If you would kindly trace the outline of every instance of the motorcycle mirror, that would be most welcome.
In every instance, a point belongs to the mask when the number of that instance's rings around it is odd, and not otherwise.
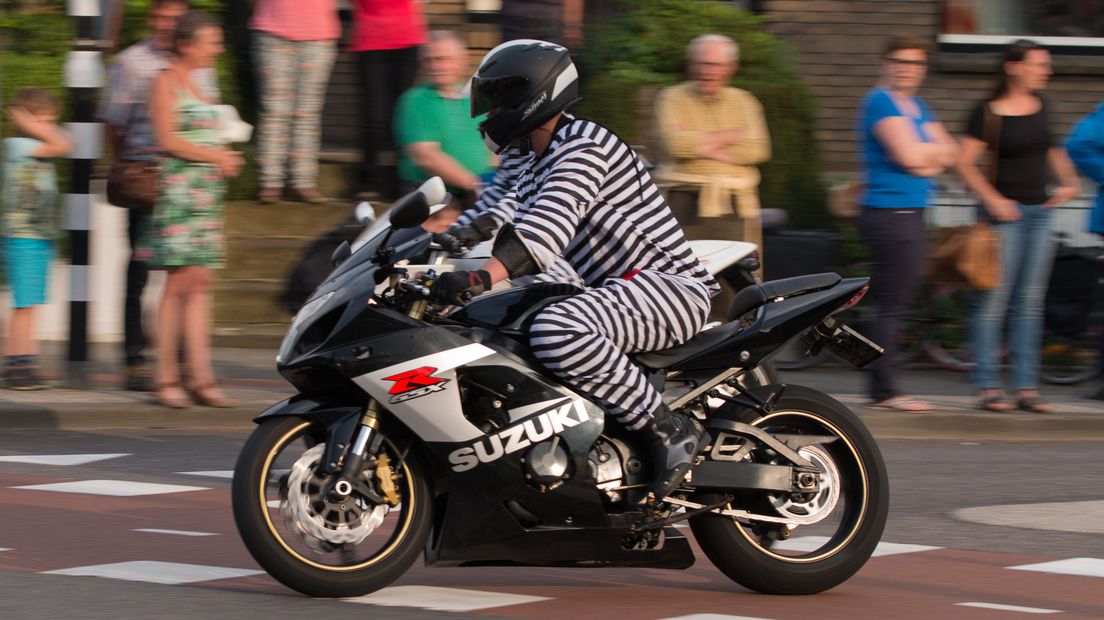
[[[420,226],[430,215],[429,205],[425,195],[419,190],[405,196],[397,202],[390,213],[389,218],[392,229],[398,230]]]
[[[343,241],[334,251],[331,257],[331,262],[334,267],[336,267],[348,259],[352,252],[351,247],[348,241]]]
[[[362,201],[357,204],[354,210],[354,217],[357,222],[366,226],[372,223],[376,218],[375,208],[368,201]]]

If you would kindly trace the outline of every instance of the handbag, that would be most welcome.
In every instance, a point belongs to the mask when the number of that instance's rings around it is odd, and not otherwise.
[[[1000,236],[990,222],[980,221],[972,225],[942,228],[937,231],[934,250],[929,256],[925,276],[931,282],[963,285],[978,290],[992,290],[1000,284],[1001,268],[1001,246]],[[996,184],[998,155],[997,147],[1000,131],[1000,119],[985,106],[984,133],[990,154],[990,183]]]
[[[109,203],[119,207],[134,209],[152,209],[157,199],[158,189],[159,164],[154,160],[137,160],[116,158],[107,176],[106,196]],[[124,128],[124,134],[130,130],[133,118],[133,107]]]
[[[977,290],[992,290],[1000,284],[1000,235],[990,223],[980,222],[971,225],[938,229],[934,252],[929,255],[926,278],[931,282],[964,285]]]
[[[109,203],[115,206],[132,209],[152,209],[157,198],[158,188],[159,164],[153,161],[119,159],[114,162],[107,177],[106,196]]]

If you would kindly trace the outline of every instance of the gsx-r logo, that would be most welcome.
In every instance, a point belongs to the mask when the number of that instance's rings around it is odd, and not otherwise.
[[[432,376],[437,371],[435,367],[426,366],[383,378],[383,380],[395,382],[389,391],[392,396],[390,400],[392,404],[399,403],[444,390],[449,380]]]
[[[590,419],[582,400],[574,400],[526,419],[523,423],[508,427],[494,435],[482,438],[470,446],[460,448],[450,453],[448,458],[453,470],[458,473],[469,470],[481,463],[488,463],[561,433],[565,430],[586,422]]]

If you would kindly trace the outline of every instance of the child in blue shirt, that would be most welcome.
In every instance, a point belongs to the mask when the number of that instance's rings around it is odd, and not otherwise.
[[[72,145],[57,125],[58,103],[51,94],[41,88],[25,88],[18,92],[7,112],[7,117],[18,136],[3,140],[2,207],[0,232],[11,291],[13,311],[10,318],[8,348],[3,378],[4,386],[10,389],[29,390],[46,388],[36,370],[37,343],[34,338],[35,308],[45,303],[49,269],[54,253],[54,240],[57,235],[58,190],[54,165],[49,159],[69,155]]]

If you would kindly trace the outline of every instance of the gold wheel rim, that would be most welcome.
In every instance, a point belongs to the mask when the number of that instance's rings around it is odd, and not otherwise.
[[[413,477],[405,461],[401,462],[405,485],[404,512],[407,516],[403,521],[399,532],[388,546],[368,560],[351,566],[330,566],[313,561],[289,546],[277,530],[273,522],[267,505],[266,490],[269,469],[276,456],[290,439],[312,423],[303,422],[288,431],[275,443],[266,456],[262,469],[258,497],[262,514],[270,533],[288,554],[303,563],[318,569],[330,572],[350,572],[373,566],[390,555],[406,537],[413,520],[414,511],[421,508],[415,505],[414,485]]]
[[[869,482],[864,463],[849,438],[834,425],[824,418],[808,412],[798,411],[782,411],[771,413],[752,422],[751,426],[756,426],[775,417],[794,415],[812,419],[830,429],[839,439],[843,441],[854,458],[859,470],[862,491],[860,513],[853,526],[845,539],[830,549],[812,557],[796,557],[780,555],[764,547],[751,537],[745,527],[734,521],[735,527],[746,540],[766,555],[775,559],[786,562],[800,564],[807,564],[822,561],[835,555],[848,545],[861,528],[866,516],[869,498]]]

